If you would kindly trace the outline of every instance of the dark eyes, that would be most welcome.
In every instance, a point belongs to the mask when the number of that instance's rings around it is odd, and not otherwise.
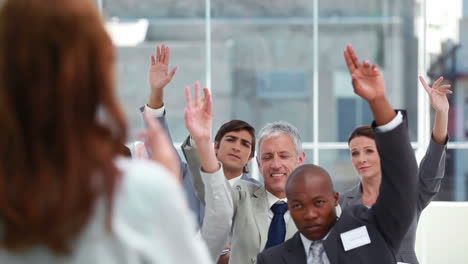
[[[294,209],[298,209],[302,208],[302,205],[300,204],[293,204],[292,207]]]
[[[366,148],[365,153],[370,154],[374,153],[376,151],[372,149],[367,149]],[[351,155],[354,157],[359,155],[361,153],[357,151],[353,151],[352,153],[351,151]]]

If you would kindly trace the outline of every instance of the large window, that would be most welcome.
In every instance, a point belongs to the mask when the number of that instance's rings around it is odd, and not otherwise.
[[[366,103],[354,95],[343,57],[343,51],[347,43],[352,43],[361,58],[378,63],[385,76],[389,98],[393,106],[409,110],[410,135],[418,158],[421,158],[430,139],[431,119],[429,102],[417,79],[418,74],[428,74],[435,78],[437,74],[447,74],[447,70],[439,71],[437,66],[450,64],[450,58],[430,68],[446,50],[437,53],[428,48],[427,41],[433,33],[427,13],[430,4],[423,0],[299,0],[283,1],[239,0],[235,1],[219,0],[97,0],[109,22],[120,26],[141,24],[145,34],[142,42],[119,45],[118,83],[120,96],[130,119],[132,135],[143,127],[138,107],[146,103],[149,92],[147,77],[149,58],[155,46],[163,42],[172,48],[171,63],[180,67],[176,77],[166,90],[166,106],[169,125],[174,142],[181,142],[187,134],[183,119],[184,98],[183,87],[199,80],[212,89],[215,106],[215,129],[230,119],[244,119],[260,130],[268,121],[283,120],[290,122],[300,130],[309,162],[321,165],[330,172],[339,191],[343,191],[357,183],[359,179],[352,167],[347,148],[347,136],[357,126],[370,123],[372,116]],[[468,116],[468,102],[462,89],[468,85],[453,77],[456,89],[451,101],[453,111],[450,120],[451,145],[448,153],[446,177],[438,199],[447,200],[468,200],[467,166],[464,161],[465,153],[468,148]],[[252,164],[254,177],[257,173],[256,164]]]

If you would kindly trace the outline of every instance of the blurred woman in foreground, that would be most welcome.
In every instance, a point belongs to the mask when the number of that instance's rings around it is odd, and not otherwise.
[[[127,133],[126,120],[115,95],[114,79],[115,50],[92,0],[6,0],[0,11],[0,122],[2,126],[0,136],[0,263],[210,263],[205,246],[195,238],[194,222],[185,220],[188,213],[180,186],[176,183],[179,172],[176,156],[160,127],[151,118],[147,118],[150,128],[144,135],[155,151],[152,158],[160,163],[127,160],[119,155]]]

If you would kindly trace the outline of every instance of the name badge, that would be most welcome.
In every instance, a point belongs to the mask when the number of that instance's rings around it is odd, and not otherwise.
[[[397,264],[409,264],[411,263],[401,262],[397,262]]]
[[[361,246],[368,244],[372,243],[371,242],[366,226],[361,226],[361,227],[345,232],[341,234],[340,234],[343,245],[345,251],[348,251]]]

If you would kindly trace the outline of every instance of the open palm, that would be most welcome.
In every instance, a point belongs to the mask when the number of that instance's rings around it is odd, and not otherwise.
[[[450,88],[450,84],[440,85],[443,80],[443,77],[441,77],[435,81],[432,87],[429,86],[426,82],[422,76],[418,76],[421,83],[430,97],[431,106],[433,107],[436,112],[444,112],[444,113],[448,112],[449,108],[449,103],[447,98],[447,94],[451,94],[453,92],[448,88]]]
[[[344,55],[348,68],[352,77],[352,81],[355,93],[364,99],[369,102],[375,99],[385,96],[385,85],[383,76],[379,70],[377,65],[372,65],[367,61],[361,64],[358,59],[354,50],[351,45],[347,45]]]
[[[211,135],[213,115],[212,110],[212,102],[211,95],[208,88],[204,88],[204,100],[200,96],[200,83],[196,81],[195,86],[195,94],[194,100],[192,100],[190,87],[187,86],[185,89],[186,99],[185,118],[186,126],[192,138],[196,141],[211,140]]]
[[[168,67],[170,60],[170,48],[164,44],[160,46],[157,46],[156,51],[156,57],[153,55],[151,55],[151,64],[149,72],[149,80],[151,89],[163,89],[172,79],[177,71],[177,67],[175,67],[168,73]]]

